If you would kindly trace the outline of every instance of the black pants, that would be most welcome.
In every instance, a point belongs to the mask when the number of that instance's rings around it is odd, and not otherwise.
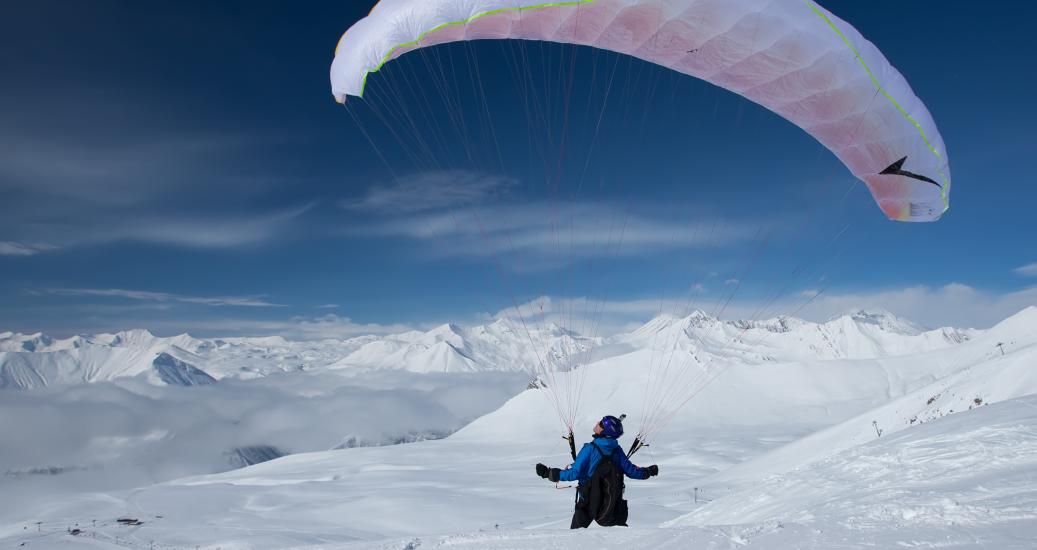
[[[590,525],[593,519],[588,512],[585,505],[582,505],[578,502],[575,507],[574,513],[570,527],[571,529],[586,528]]]
[[[583,499],[579,499],[576,503],[570,529],[587,528],[594,520],[588,509],[587,501]],[[615,526],[627,526],[628,509],[626,500],[621,499],[617,504],[617,508],[615,513],[612,517],[612,521],[615,521]]]

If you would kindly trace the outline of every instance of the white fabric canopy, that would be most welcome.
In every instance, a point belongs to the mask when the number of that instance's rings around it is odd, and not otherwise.
[[[715,84],[765,106],[808,132],[838,156],[854,175],[866,183],[879,206],[889,218],[902,221],[935,221],[949,208],[950,174],[944,143],[926,107],[878,49],[845,22],[810,0],[581,0],[546,2],[542,0],[381,0],[369,16],[356,23],[341,38],[331,70],[332,91],[338,101],[363,94],[367,78],[388,61],[414,49],[449,42],[478,39],[526,39],[579,44],[627,54]]]

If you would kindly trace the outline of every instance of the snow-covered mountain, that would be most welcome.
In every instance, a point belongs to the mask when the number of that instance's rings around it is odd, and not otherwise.
[[[164,376],[174,362],[183,370],[198,372],[217,380],[229,377],[240,379],[257,378],[275,373],[324,366],[362,346],[369,338],[307,342],[291,342],[279,337],[254,338],[197,339],[186,334],[170,337],[157,337],[143,328],[118,333],[55,339],[39,333],[28,335],[6,333],[0,334],[0,389],[35,389],[52,386],[109,381],[129,377],[142,377],[155,384],[178,384],[178,377]]]
[[[413,332],[392,336],[369,342],[336,363],[333,367],[401,368],[415,372],[472,372],[482,370],[536,372],[544,361],[548,368],[566,370],[577,365],[579,355],[601,344],[602,339],[584,337],[553,324],[524,326],[512,321],[501,319],[489,324],[466,329],[452,324],[446,324],[424,333]]]
[[[819,323],[788,317],[757,321],[746,320],[724,321],[709,316],[700,310],[682,318],[661,315],[628,335],[616,337],[643,347],[664,351],[674,348],[725,356],[736,355],[748,360],[844,359],[865,359],[926,352],[954,346],[975,337],[983,331],[945,327],[929,331],[883,310],[860,310]]]
[[[588,338],[553,324],[524,324],[505,319],[467,329],[448,323],[425,332],[415,331],[386,336],[366,336],[342,340],[288,341],[281,337],[198,339],[186,334],[161,338],[141,329],[117,333],[56,339],[40,334],[0,333],[0,389],[34,389],[51,386],[114,380],[127,377],[142,377],[155,384],[179,384],[192,377],[169,376],[169,365],[218,380],[226,378],[247,379],[294,371],[332,370],[347,374],[362,369],[400,369],[418,373],[499,371],[535,374],[545,370],[566,371],[593,360],[636,349],[651,349],[657,354],[680,352],[717,357],[738,357],[748,362],[818,359],[862,359],[921,353],[954,346],[977,336],[982,331],[948,328],[926,331],[885,311],[858,311],[820,324],[787,317],[761,321],[722,321],[697,311],[684,318],[661,316],[632,332],[607,338]]]
[[[1037,535],[1037,368],[1037,308],[1029,308],[986,331],[925,331],[868,314],[818,324],[781,320],[752,324],[722,323],[699,315],[666,323],[658,319],[640,331],[620,337],[626,349],[588,364],[577,438],[583,442],[601,414],[627,412],[628,434],[637,432],[651,380],[644,367],[660,350],[641,344],[660,334],[685,334],[684,345],[702,352],[718,333],[774,335],[758,344],[769,349],[761,358],[736,349],[722,359],[730,368],[687,405],[633,461],[660,465],[660,477],[626,484],[633,528],[568,532],[573,494],[535,477],[532,466],[538,462],[563,467],[571,460],[543,388],[526,390],[446,438],[398,446],[353,448],[293,455],[217,475],[195,476],[121,493],[97,492],[34,506],[22,506],[0,518],[0,543],[77,542],[65,529],[78,524],[93,545],[109,544],[265,548],[312,545],[327,548],[689,548],[862,548],[875,547],[1030,548]],[[791,344],[816,333],[836,334],[841,325],[848,342],[869,336],[868,357],[855,357],[837,344],[804,353]],[[129,529],[115,521],[122,516],[145,522]],[[374,369],[374,375],[405,371]]]
[[[426,332],[415,331],[382,337],[364,336],[344,340],[290,341],[280,337],[197,339],[185,334],[168,338],[158,337],[144,330],[56,339],[40,334],[23,335],[8,332],[0,334],[0,389],[34,389],[51,386],[104,381],[140,376],[155,384],[177,384],[180,377],[163,376],[171,361],[217,380],[226,378],[247,379],[294,371],[330,370],[352,372],[361,369],[400,369],[418,373],[499,371],[534,373],[547,361],[552,369],[569,369],[572,358],[600,344],[601,340],[583,337],[554,325],[529,327],[528,332],[509,320],[499,320],[487,325],[465,329],[452,324],[443,325]]]

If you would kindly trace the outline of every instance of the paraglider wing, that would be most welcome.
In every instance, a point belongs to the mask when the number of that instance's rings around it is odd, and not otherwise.
[[[479,39],[528,39],[585,45],[630,55],[708,81],[762,105],[802,128],[838,156],[854,175],[866,183],[878,205],[889,219],[904,221],[935,221],[949,208],[950,174],[944,143],[926,107],[877,48],[851,26],[810,0],[579,0],[561,1],[527,0],[383,0],[341,37],[331,71],[333,96],[341,103],[349,96],[362,96],[368,77],[392,59],[415,49],[448,42]]]

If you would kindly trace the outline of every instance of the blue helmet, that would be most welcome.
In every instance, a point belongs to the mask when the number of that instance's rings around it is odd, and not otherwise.
[[[601,436],[612,439],[617,439],[623,435],[624,431],[621,419],[610,415],[602,418],[600,422],[602,429]]]

